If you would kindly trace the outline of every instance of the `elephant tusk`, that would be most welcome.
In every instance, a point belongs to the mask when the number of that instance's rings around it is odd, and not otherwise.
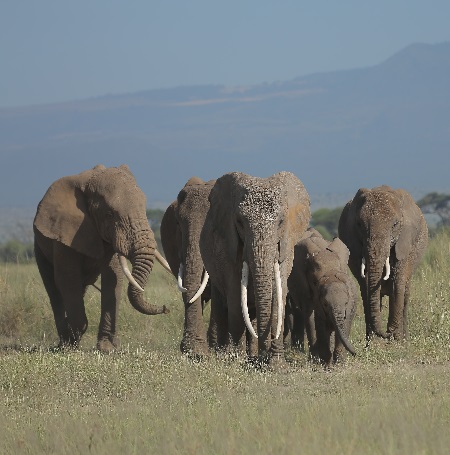
[[[383,279],[386,280],[389,278],[390,274],[390,266],[389,257],[387,257],[385,265],[386,269],[386,273]]]
[[[182,263],[180,263],[179,271],[178,274],[177,283],[179,291],[183,293],[187,292],[187,290],[183,285],[182,278],[183,280],[184,267]]]
[[[278,339],[281,333],[282,324],[283,320],[283,308],[282,291],[280,271],[280,266],[277,260],[274,264],[275,285],[277,296],[277,328],[276,335],[275,339]]]
[[[157,249],[155,249],[155,256],[158,261],[163,267],[165,269],[171,274],[172,274],[171,268],[170,267],[166,259],[161,255]]]
[[[136,281],[132,275],[127,265],[126,258],[123,256],[119,254],[118,256],[121,267],[125,275],[130,283],[131,284],[135,287],[142,292],[144,292],[144,290]]]
[[[361,277],[364,278],[365,278],[365,268],[366,264],[364,256],[362,259],[361,266]]]
[[[198,299],[206,288],[208,282],[209,276],[208,272],[205,270],[204,269],[204,274],[202,282],[200,287],[193,297],[189,300],[189,303],[192,303]]]
[[[248,275],[249,270],[248,265],[244,260],[242,268],[241,289],[241,303],[242,311],[246,327],[249,331],[253,337],[258,338],[258,337],[251,323],[249,316],[247,302],[247,297]]]

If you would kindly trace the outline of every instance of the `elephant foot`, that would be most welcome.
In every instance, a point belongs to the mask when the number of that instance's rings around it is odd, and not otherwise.
[[[118,344],[115,340],[111,341],[112,340],[108,337],[103,337],[99,339],[98,338],[96,349],[102,353],[106,354],[110,353],[114,351],[118,348]]]
[[[389,341],[403,341],[407,340],[407,337],[403,331],[404,330],[398,329],[389,329],[388,327],[387,333],[387,337]]]
[[[185,354],[190,358],[194,360],[202,360],[209,357],[210,353],[206,340],[191,340],[184,337],[180,344],[180,351]]]

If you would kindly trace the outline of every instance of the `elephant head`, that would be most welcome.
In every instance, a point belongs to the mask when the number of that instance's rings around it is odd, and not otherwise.
[[[218,179],[211,191],[210,198],[211,207],[204,226],[212,225],[212,229],[206,229],[201,237],[202,255],[208,271],[216,267],[211,260],[211,251],[225,263],[232,264],[233,270],[221,270],[226,274],[236,274],[237,280],[234,287],[241,288],[241,307],[247,329],[258,339],[259,355],[265,355],[270,351],[272,340],[277,340],[282,332],[284,305],[287,292],[287,278],[291,270],[294,252],[294,246],[308,226],[310,218],[310,206],[309,197],[301,181],[290,172],[281,172],[267,178],[259,178],[237,172],[224,175]],[[256,305],[257,334],[252,326],[248,313],[247,297]],[[255,295],[247,296],[247,286],[250,278]],[[212,248],[205,246],[213,242]]]
[[[156,252],[156,243],[146,217],[146,198],[138,186],[132,173],[126,165],[109,168],[99,165],[94,168],[76,175],[61,178],[52,184],[39,204],[33,226],[47,238],[56,240],[85,256],[100,261],[105,257],[106,244],[110,244],[114,252],[118,254],[125,273],[130,282],[127,295],[133,307],[143,314],[156,314],[169,312],[165,306],[160,307],[147,303],[143,297],[143,291],[153,266],[155,254],[160,261],[161,256]],[[125,258],[129,259],[132,265],[131,273],[127,268]]]
[[[308,320],[306,316],[308,338],[311,349],[317,353],[321,359],[328,363],[331,359],[331,353],[329,343],[331,331],[336,333],[335,358],[340,349],[340,344],[354,356],[355,350],[349,340],[350,328],[356,309],[356,300],[355,285],[352,278],[348,273],[348,267],[349,251],[343,242],[337,238],[330,242],[326,240],[315,230],[310,228],[300,242],[295,246],[295,256],[293,269],[288,282],[289,290],[300,300],[299,304],[303,307],[303,314],[307,315],[314,310],[314,318],[313,327],[308,327]]]
[[[407,261],[411,254],[416,250],[419,237],[423,236],[427,237],[427,229],[422,213],[410,195],[405,190],[395,190],[385,185],[371,189],[360,188],[354,198],[346,204],[339,221],[339,236],[349,248],[351,254],[349,264],[353,274],[359,281],[364,304],[367,338],[373,333],[384,338],[390,335],[381,328],[381,303],[382,289],[392,287],[395,281],[396,292],[403,287],[403,295],[406,282],[412,273],[413,263],[407,272],[395,272],[401,262]],[[397,319],[403,316],[403,299],[401,304],[390,302],[390,321],[388,325],[397,325]]]
[[[178,288],[182,292],[185,309],[185,326],[183,340],[181,346],[182,352],[205,351],[206,341],[206,335],[202,315],[202,302],[209,300],[208,274],[204,268],[199,246],[200,236],[209,207],[209,202],[208,198],[215,181],[205,182],[197,177],[192,177],[179,193],[176,200],[167,208],[161,223],[161,240],[165,254],[173,274],[178,278]]]

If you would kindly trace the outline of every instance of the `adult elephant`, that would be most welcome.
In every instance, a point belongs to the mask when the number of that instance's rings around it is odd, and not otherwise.
[[[422,213],[409,193],[401,189],[395,189],[385,185],[371,189],[360,188],[354,198],[346,204],[341,215],[338,228],[339,236],[350,250],[349,267],[359,283],[364,306],[367,340],[369,341],[373,334],[383,338],[408,338],[407,312],[410,290],[411,277],[426,248],[428,240],[428,228]],[[389,297],[389,311],[387,331],[383,330],[381,324],[381,300],[384,294]]]
[[[156,249],[156,243],[146,217],[146,197],[137,185],[134,177],[126,165],[109,168],[100,165],[79,174],[64,177],[54,182],[39,203],[33,225],[35,254],[38,267],[51,304],[61,345],[77,345],[88,325],[83,299],[87,285],[93,285],[101,273],[101,317],[98,332],[97,349],[107,352],[115,348],[117,308],[120,299],[124,272],[130,282],[128,289],[128,298],[133,307],[142,313],[151,315],[170,312],[165,306],[160,307],[147,303],[142,297],[155,257],[164,264],[164,260]],[[128,269],[125,257],[131,261],[132,271]]]
[[[301,309],[301,316],[305,325],[308,340],[310,357],[314,359],[319,359],[327,365],[344,360],[346,350],[354,356],[355,350],[349,340],[352,322],[356,313],[357,295],[357,285],[348,270],[349,251],[343,242],[337,237],[332,241],[325,240],[317,230],[310,228],[306,232],[299,243],[295,246],[294,263],[288,282],[289,295],[293,306]],[[300,339],[303,335],[303,331],[294,338]],[[297,321],[297,327],[303,328]]]
[[[196,356],[203,356],[208,353],[208,349],[205,325],[203,319],[203,304],[210,300],[210,287],[207,283],[208,275],[204,268],[199,245],[201,232],[210,205],[208,198],[215,181],[205,182],[197,177],[191,177],[178,195],[176,200],[167,208],[162,219],[160,228],[162,244],[166,258],[175,277],[178,277],[178,287],[182,294],[185,309],[184,328],[183,338],[180,346],[181,352]]]
[[[301,181],[290,172],[281,172],[266,178],[260,178],[241,173],[235,172],[224,175],[217,180],[210,193],[210,209],[206,217],[200,240],[201,254],[212,284],[211,324],[216,327],[218,344],[229,343],[239,352],[243,353],[245,349],[245,327],[258,341],[258,354],[260,358],[274,364],[284,361],[283,332],[284,307],[287,290],[287,279],[291,271],[295,246],[310,222],[310,204],[309,197]],[[256,332],[252,324],[253,319],[256,324]]]

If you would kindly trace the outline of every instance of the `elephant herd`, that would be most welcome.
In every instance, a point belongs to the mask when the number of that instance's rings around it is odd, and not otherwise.
[[[346,351],[355,354],[350,338],[351,325],[356,311],[358,282],[364,308],[367,342],[374,336],[397,339],[408,338],[407,313],[411,277],[427,245],[428,234],[426,222],[419,208],[407,192],[384,186],[371,189],[360,189],[344,208],[339,223],[339,237],[329,242],[309,226],[311,216],[309,196],[302,182],[290,172],[281,172],[266,178],[260,178],[237,172],[228,173],[215,180],[206,182],[196,177],[190,178],[164,213],[160,229],[165,258],[158,252],[153,234],[146,217],[146,200],[127,165],[108,168],[100,165],[79,174],[61,178],[51,185],[38,206],[34,224],[36,261],[53,310],[60,346],[78,344],[88,325],[83,300],[86,289],[101,276],[101,315],[96,348],[105,353],[115,349],[117,309],[122,290],[123,276],[128,280],[128,298],[133,307],[143,314],[170,313],[166,306],[158,307],[145,301],[143,292],[155,259],[176,277],[185,307],[183,336],[180,347],[181,351],[196,358],[206,356],[211,350],[245,357],[276,368],[285,366],[284,350],[289,338],[294,345],[302,345],[306,331],[310,358],[328,365],[344,359]],[[386,332],[381,328],[381,300],[383,295],[389,296],[389,314]],[[204,304],[209,301],[211,305],[209,326],[207,330],[203,318]],[[133,268],[128,270],[126,258]]]

